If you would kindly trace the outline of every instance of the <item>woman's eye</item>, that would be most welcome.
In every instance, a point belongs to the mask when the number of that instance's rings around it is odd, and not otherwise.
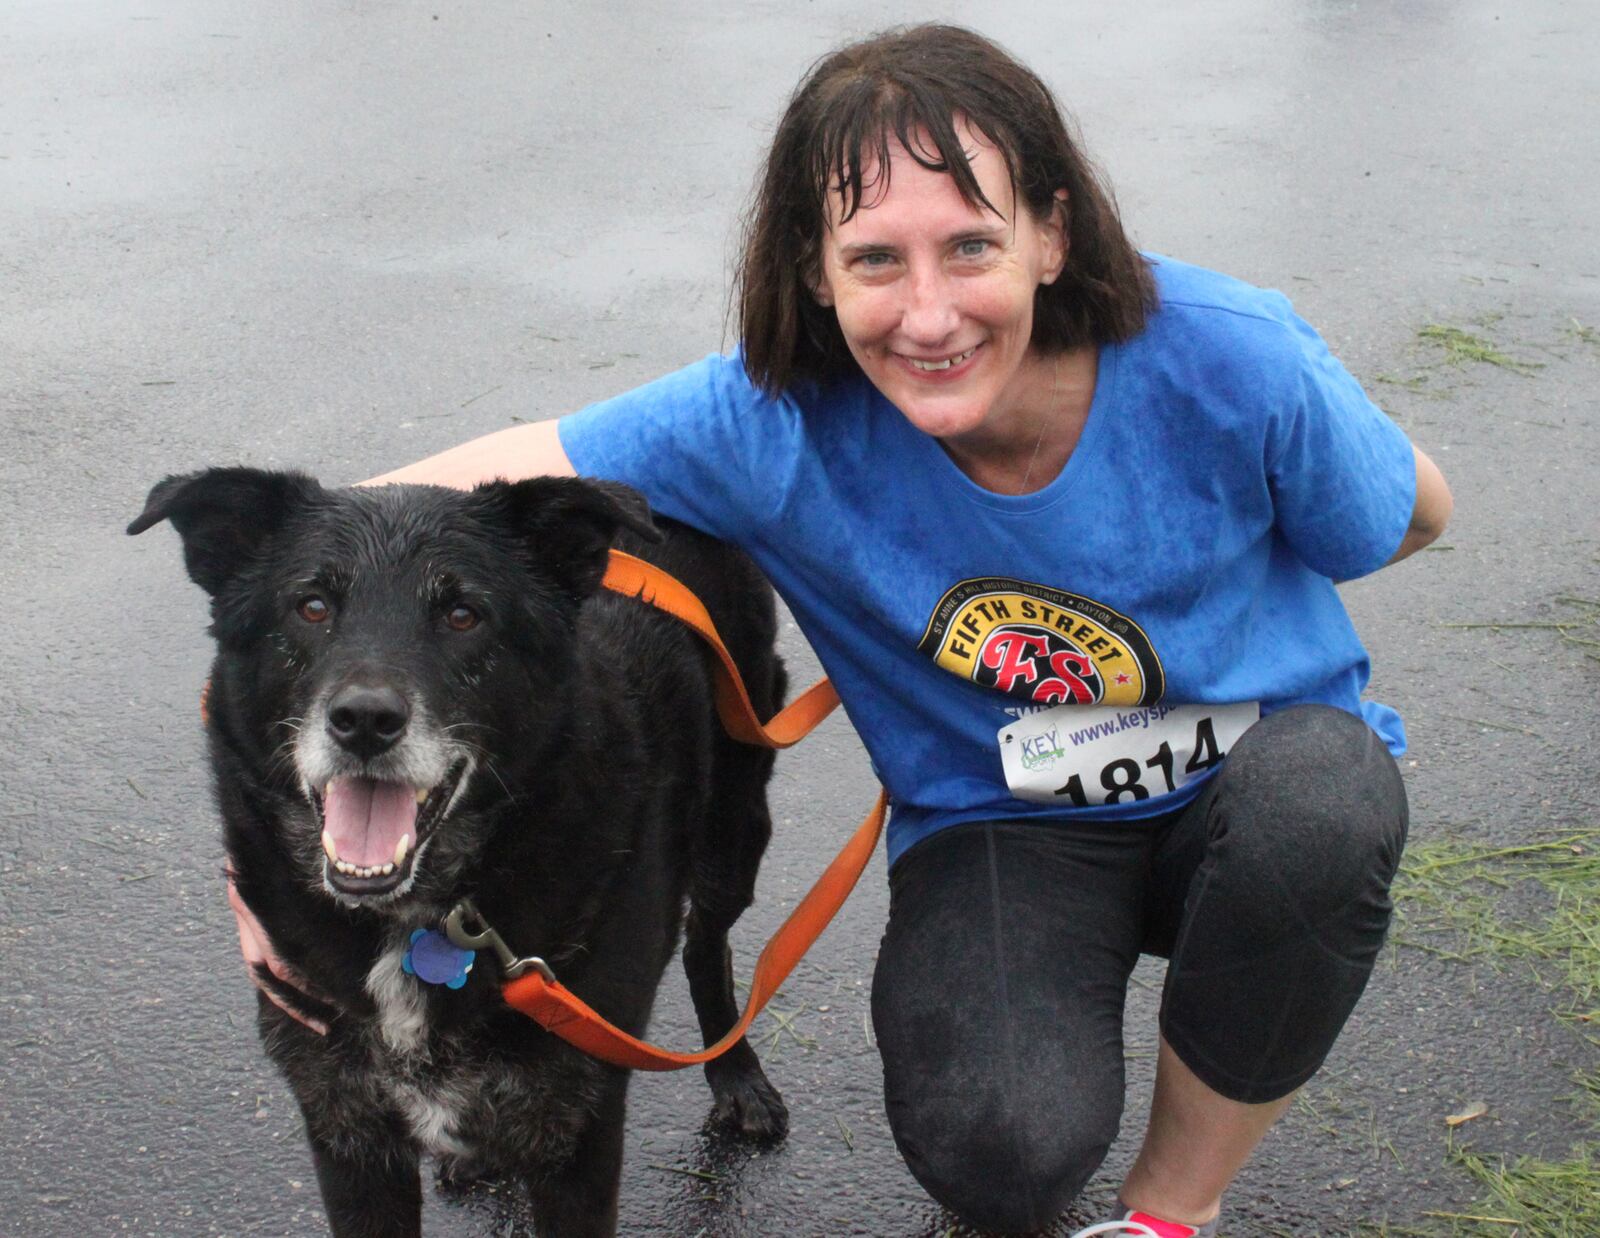
[[[331,609],[321,597],[313,595],[302,599],[297,606],[297,613],[306,623],[317,624],[325,622],[331,617]]]
[[[880,252],[872,252],[861,255],[858,261],[861,265],[869,269],[881,269],[891,264],[893,259],[891,254]]]
[[[470,630],[478,625],[480,618],[477,612],[467,605],[457,605],[446,614],[446,623],[453,631],[464,632]]]
[[[969,258],[983,257],[988,251],[990,243],[986,240],[976,239],[970,239],[961,242],[958,247],[958,252],[962,257]]]

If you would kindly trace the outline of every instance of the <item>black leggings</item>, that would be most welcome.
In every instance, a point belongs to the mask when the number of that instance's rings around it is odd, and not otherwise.
[[[1170,958],[1160,1012],[1161,1032],[1183,1062],[1214,1090],[1234,1100],[1259,1104],[1291,1093],[1319,1069],[1367,982],[1391,917],[1389,889],[1407,833],[1407,806],[1399,771],[1381,741],[1358,717],[1327,706],[1300,706],[1269,715],[1243,735],[1196,801],[1176,812],[1138,822],[979,822],[944,829],[916,845],[891,869],[891,912],[874,977],[872,1003],[891,1129],[913,1175],[936,1200],[979,1228],[1014,1231],[1041,1228],[1059,1214],[1097,1168],[1118,1130],[1124,1094],[1122,1020],[1127,979],[1140,952]]]

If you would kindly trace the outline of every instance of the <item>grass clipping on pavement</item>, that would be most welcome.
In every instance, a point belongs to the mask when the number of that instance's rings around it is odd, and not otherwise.
[[[1600,830],[1587,830],[1517,847],[1489,847],[1449,840],[1419,844],[1409,851],[1395,886],[1397,910],[1393,942],[1453,961],[1501,968],[1520,962],[1557,1001],[1554,1013],[1592,1045],[1600,1048]],[[1568,1238],[1600,1236],[1600,1078],[1598,1071],[1578,1078],[1592,1136],[1572,1147],[1570,1160],[1548,1161],[1525,1157],[1508,1164],[1451,1143],[1450,1161],[1468,1172],[1486,1191],[1470,1212],[1431,1213],[1428,1228],[1387,1232]]]

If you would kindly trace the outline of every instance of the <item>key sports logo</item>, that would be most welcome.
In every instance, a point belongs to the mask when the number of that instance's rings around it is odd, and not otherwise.
[[[964,580],[948,591],[937,605],[917,649],[945,669],[981,685],[1029,702],[1146,706],[1158,703],[1165,688],[1162,666],[1144,632],[1132,620],[1092,600],[1034,583],[999,576]]]

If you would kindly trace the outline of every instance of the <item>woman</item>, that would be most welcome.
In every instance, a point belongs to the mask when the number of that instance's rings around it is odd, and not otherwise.
[[[798,89],[778,129],[747,233],[738,289],[742,347],[557,423],[516,426],[377,480],[469,485],[492,476],[582,472],[631,483],[660,511],[742,545],[772,577],[822,660],[892,797],[890,918],[873,983],[890,1126],[912,1172],[935,1198],[980,1228],[1024,1231],[1050,1223],[1095,1170],[1117,1130],[1123,1094],[1121,1017],[1128,974],[1141,950],[1168,957],[1155,1097],[1143,1148],[1120,1193],[1124,1232],[1213,1233],[1225,1187],[1326,1055],[1364,986],[1389,920],[1388,888],[1404,841],[1407,806],[1393,757],[1405,743],[1394,711],[1358,700],[1369,666],[1332,585],[1408,556],[1441,532],[1452,504],[1439,471],[1381,414],[1281,296],[1134,250],[1045,85],[1000,49],[966,30],[926,25],[864,40],[818,62]],[[265,947],[246,920],[247,955]]]

